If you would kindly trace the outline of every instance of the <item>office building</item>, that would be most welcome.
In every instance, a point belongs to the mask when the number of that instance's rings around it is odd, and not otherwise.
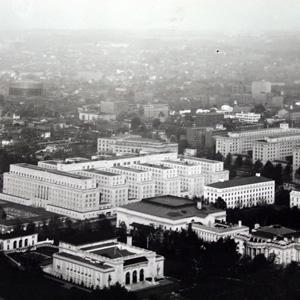
[[[253,144],[253,153],[252,157],[254,161],[260,160],[264,165],[268,161],[281,160],[285,161],[287,157],[293,155],[293,150],[298,146],[300,146],[300,132],[298,133],[286,134],[285,136],[275,137],[269,137],[255,141]]]
[[[294,207],[300,208],[300,191],[298,190],[292,190],[290,193],[290,206],[291,208]]]
[[[91,170],[79,171],[75,171],[75,174],[86,176],[92,178],[96,179],[97,186],[99,193],[100,201],[105,203],[109,203],[113,207],[124,205],[128,203],[129,191],[128,193],[129,187],[125,175],[115,173],[103,170],[89,169]]]
[[[180,186],[181,188],[181,182],[178,173],[177,169],[165,166],[162,163],[160,164],[142,163],[144,164],[137,164],[132,166],[132,167],[140,170],[149,171],[152,173],[152,177],[155,183],[155,196],[162,195],[168,195],[181,196]]]
[[[229,132],[225,135],[221,135],[215,136],[216,142],[216,153],[219,152],[225,157],[228,153],[235,154],[247,154],[248,151],[252,151],[254,142],[258,140],[263,139],[267,137],[279,137],[288,135],[293,134],[300,134],[300,128],[289,128],[288,124],[284,123],[278,128],[268,128],[256,130],[252,130],[235,132]]]
[[[249,123],[258,123],[261,118],[261,115],[257,113],[247,112],[249,113],[240,112],[235,114],[235,118],[237,118],[240,122]]]
[[[261,203],[266,204],[273,204],[275,196],[275,183],[273,180],[260,176],[260,173],[255,176],[251,177],[246,177],[234,179],[222,182],[218,182],[207,185],[204,188],[204,198],[210,202],[215,203],[218,198],[222,199],[226,202],[227,208],[245,207],[249,207],[254,206]]]
[[[182,160],[166,160],[161,162],[165,166],[177,169],[178,175],[180,179],[180,186],[181,196],[186,196],[190,197],[199,196],[203,195],[204,181],[204,175],[201,174],[201,167],[200,165],[190,161],[190,162]]]
[[[144,170],[139,170],[139,169],[122,166],[119,166],[108,169],[109,171],[114,173],[121,174],[125,177],[128,187],[128,197],[129,201],[139,201],[145,198],[153,197],[155,194],[155,182],[152,178],[152,172]]]
[[[107,138],[98,138],[98,142],[97,149],[98,153],[112,153],[116,154],[117,153],[122,154],[133,153],[137,154],[141,153],[157,153],[169,151],[177,153],[178,149],[178,143],[168,143],[157,140],[143,138],[139,136],[133,135],[121,135],[123,136],[118,136]]]
[[[224,170],[224,163],[220,161],[213,160],[188,156],[181,156],[181,159],[186,162],[193,163],[199,165],[201,169],[201,174],[203,175],[204,181],[204,185],[210,184],[216,182],[229,180],[229,172],[228,170]]]
[[[85,176],[54,170],[46,169],[33,165],[22,163],[10,165],[10,172],[4,173],[3,184],[3,193],[0,194],[0,199],[16,202],[22,204],[28,200],[32,206],[45,208],[48,211],[67,216],[71,218],[80,219],[85,219],[94,218],[98,216],[100,212],[105,212],[110,209],[111,205],[101,201],[99,190],[95,179]],[[20,198],[22,201],[18,202]]]

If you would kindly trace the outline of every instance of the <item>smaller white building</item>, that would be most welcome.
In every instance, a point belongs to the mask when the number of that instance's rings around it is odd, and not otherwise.
[[[38,234],[36,233],[29,233],[25,231],[20,233],[13,232],[0,235],[0,251],[7,251],[25,249],[27,248],[36,246],[36,245],[38,241]]]
[[[196,223],[192,223],[192,230],[197,234],[199,238],[206,242],[215,242],[222,238],[223,239],[230,238],[234,238],[237,234],[244,233],[249,233],[249,227],[245,226],[242,225],[241,221],[239,221],[239,223],[234,225],[226,223],[227,222],[217,222],[210,226],[207,226],[202,224]]]
[[[247,207],[254,206],[261,203],[270,204],[274,204],[275,194],[275,181],[261,176],[258,173],[256,176],[239,178],[222,182],[218,182],[208,185],[204,187],[204,198],[210,202],[215,203],[218,198],[222,198],[226,202],[227,208],[243,207]]]
[[[300,208],[300,191],[298,190],[292,190],[290,193],[290,206],[291,208],[294,207]]]
[[[113,239],[95,242],[93,243],[77,244],[66,242],[60,242],[59,247],[59,252],[53,255],[53,261],[52,270],[47,270],[53,275],[67,281],[93,289],[109,287],[118,283],[128,289],[137,288],[145,288],[155,284],[156,280],[164,278],[164,257],[159,255],[152,251],[132,246],[131,237],[129,237],[126,244],[118,242],[117,239]]]
[[[241,255],[248,256],[252,259],[256,256],[261,254],[270,259],[274,259],[275,264],[281,264],[285,265],[290,263],[293,261],[300,262],[300,232],[278,225],[269,225],[271,226],[258,227],[253,229],[251,233],[240,233],[235,236],[235,240],[238,245],[238,251]]]
[[[152,226],[156,228],[160,227],[169,230],[176,230],[187,229],[189,224],[196,222],[209,226],[213,225],[217,220],[221,222],[226,220],[226,211],[210,207],[202,207],[200,202],[196,203],[186,198],[177,197],[168,195],[170,196],[161,196],[147,199],[121,207],[116,208],[117,220],[117,226],[124,225],[129,228],[137,224]]]
[[[236,113],[235,116],[240,122],[249,123],[258,123],[261,117],[261,115],[256,113],[248,112],[249,113],[239,112],[241,113]]]

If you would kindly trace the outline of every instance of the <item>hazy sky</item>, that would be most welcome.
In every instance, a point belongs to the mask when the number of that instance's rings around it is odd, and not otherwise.
[[[1,29],[130,29],[171,29],[198,30],[205,31],[210,30],[217,31],[236,32],[274,30],[300,30],[300,0],[0,0],[0,11]]]

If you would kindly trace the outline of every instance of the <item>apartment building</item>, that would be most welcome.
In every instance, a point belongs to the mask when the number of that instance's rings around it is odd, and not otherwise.
[[[165,166],[162,163],[160,164],[142,163],[144,164],[137,164],[132,166],[132,167],[140,170],[149,171],[152,173],[152,177],[155,182],[155,196],[162,195],[169,195],[180,196],[181,194],[180,187],[181,189],[181,181],[178,175],[178,169]]]
[[[42,207],[49,211],[77,219],[83,219],[97,217],[100,211],[105,211],[109,209],[110,205],[101,201],[99,191],[97,187],[96,179],[80,175],[68,173],[56,170],[46,169],[30,164],[21,163],[10,165],[10,171],[3,174],[3,193],[0,194],[0,200],[3,196],[8,202],[10,198],[5,195],[10,195],[17,199],[27,199],[31,200],[31,205],[37,207]]]
[[[111,172],[103,170],[90,169],[85,171],[75,171],[75,175],[76,174],[85,176],[96,179],[97,187],[99,191],[100,200],[103,202],[108,203],[113,207],[120,206],[124,205],[128,203],[129,189],[128,184],[126,180],[126,175],[118,174]]]
[[[255,141],[253,144],[253,161],[260,160],[264,165],[267,161],[280,160],[286,160],[286,156],[293,156],[293,150],[298,146],[300,146],[300,132],[296,134],[288,134],[284,136],[278,137],[269,137]]]
[[[128,197],[129,201],[139,201],[145,198],[153,197],[155,194],[155,182],[152,178],[152,174],[150,171],[127,167],[121,166],[117,166],[119,167],[114,167],[107,170],[113,173],[122,174],[122,176],[125,176],[128,187]]]
[[[261,115],[256,113],[248,112],[249,113],[240,112],[235,114],[235,118],[239,120],[240,122],[251,123],[258,123],[261,117]]]
[[[252,130],[237,132],[229,132],[225,135],[215,136],[216,142],[216,153],[219,152],[225,157],[228,153],[235,154],[247,154],[248,151],[252,151],[253,149],[254,142],[258,140],[264,139],[267,137],[281,137],[292,134],[300,134],[300,128],[289,128],[288,124],[282,123],[279,128],[268,128],[256,130]]]
[[[300,147],[295,147],[293,150],[293,172],[295,176],[295,172],[299,169],[300,165]]]
[[[260,203],[273,204],[275,196],[275,183],[273,180],[260,176],[260,174],[255,175],[257,176],[240,178],[222,182],[218,182],[204,186],[204,198],[213,203],[219,198],[221,198],[227,203],[227,208],[244,207],[249,207],[254,206]]]
[[[47,270],[50,274],[66,281],[81,285],[87,288],[94,289],[99,289],[108,288],[118,283],[128,289],[136,287],[145,288],[155,285],[157,280],[164,278],[164,257],[157,254],[153,251],[133,246],[129,238],[127,244],[118,242],[117,239],[111,239],[91,243],[79,244],[64,242],[59,242],[59,251],[53,255],[53,261],[52,268]]]

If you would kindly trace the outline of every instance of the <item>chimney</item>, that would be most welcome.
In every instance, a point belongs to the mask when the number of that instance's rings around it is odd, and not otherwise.
[[[202,201],[198,201],[197,204],[197,209],[201,210],[202,208]]]
[[[240,219],[238,222],[238,226],[241,227],[242,227],[242,221]]]
[[[257,223],[255,224],[254,225],[254,229],[257,229],[261,226]]]
[[[254,174],[257,176],[255,177],[260,177],[262,175],[259,173]]]
[[[127,239],[127,245],[132,246],[132,236],[129,236],[128,234]]]

